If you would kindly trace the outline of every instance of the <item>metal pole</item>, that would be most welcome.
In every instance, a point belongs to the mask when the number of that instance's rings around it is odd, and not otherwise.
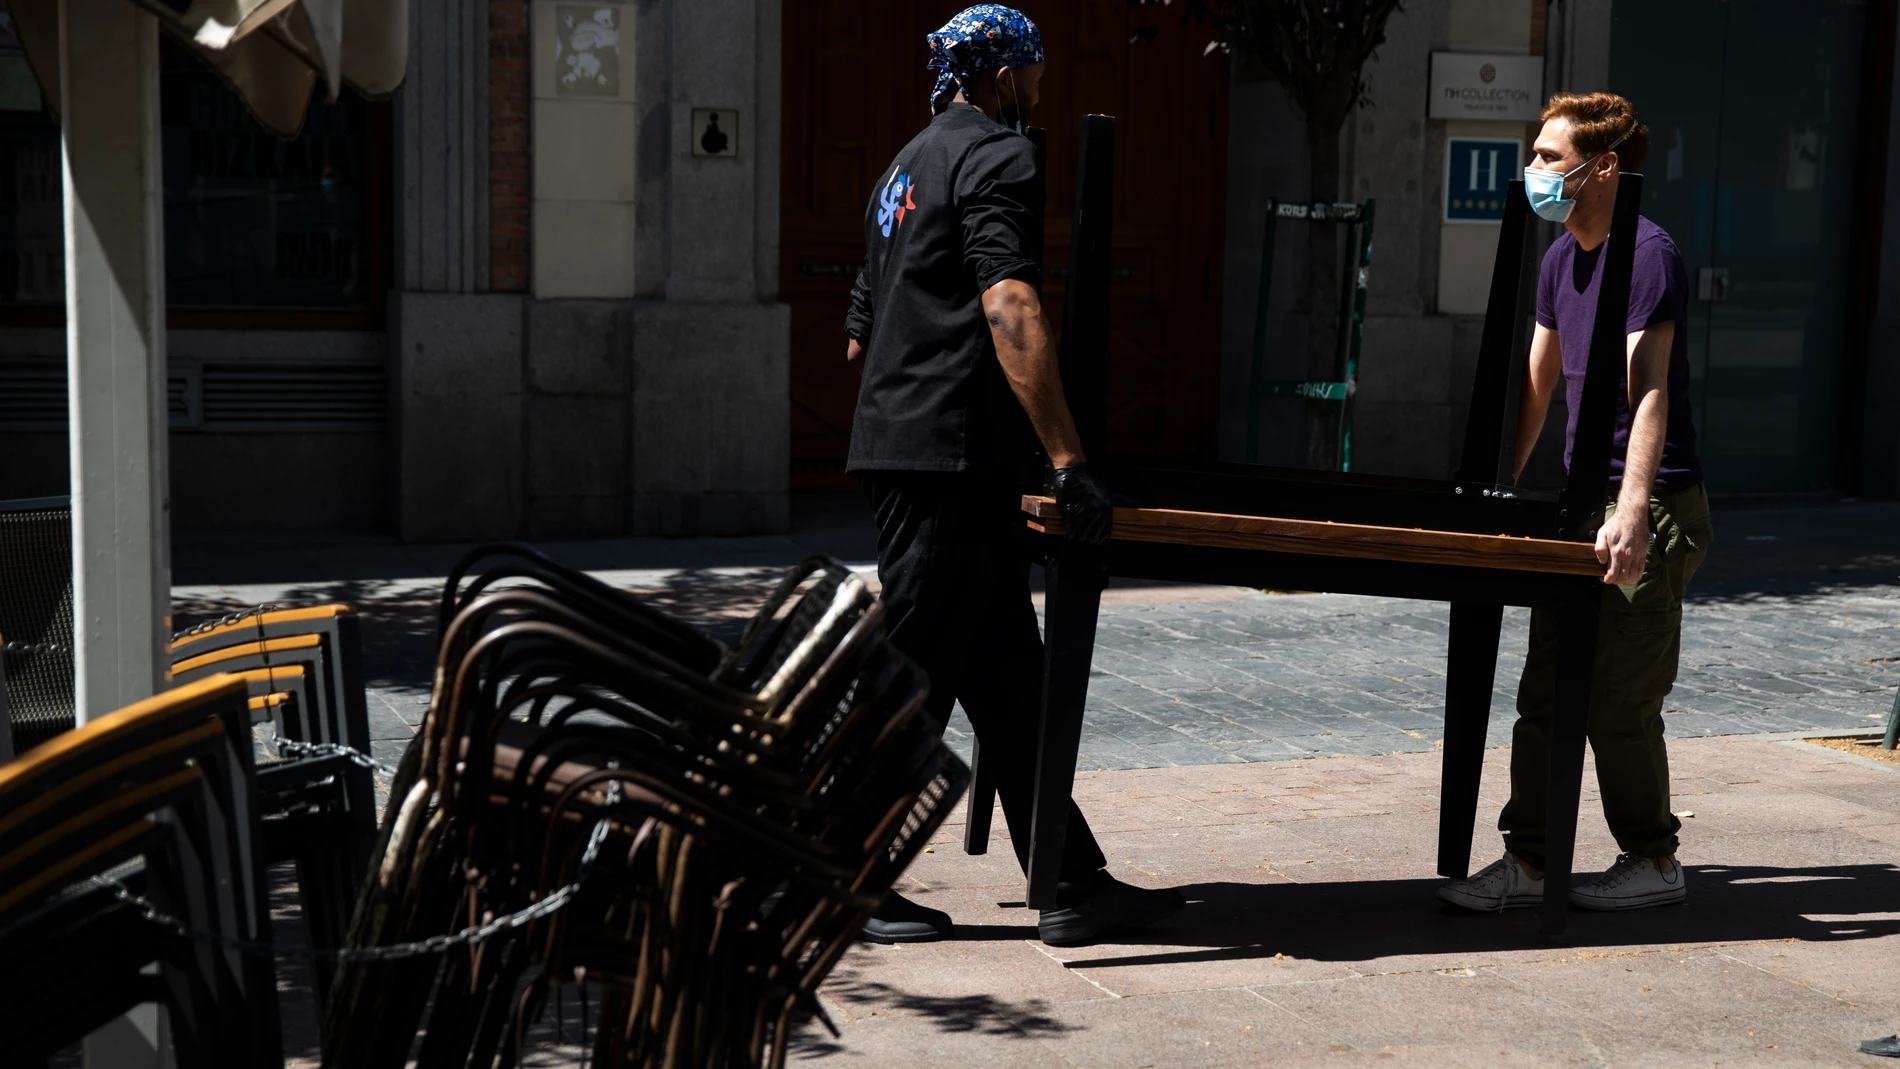
[[[165,684],[163,648],[169,627],[169,576],[166,377],[157,27],[154,19],[125,0],[60,0],[59,78],[62,127],[74,592],[75,709],[81,724],[154,693]],[[163,1069],[172,1063],[166,1016],[156,1004],[144,1004],[95,1032],[84,1044],[87,1069]]]

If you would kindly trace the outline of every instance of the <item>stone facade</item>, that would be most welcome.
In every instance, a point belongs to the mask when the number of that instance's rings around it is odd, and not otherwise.
[[[789,320],[776,299],[778,6],[733,0],[686,4],[492,0],[488,7],[486,162],[487,277],[478,286],[401,292],[391,330],[396,392],[398,534],[413,540],[524,536],[539,539],[641,535],[749,534],[782,530],[787,524]],[[697,158],[691,124],[695,108],[720,108],[736,116],[736,156]]]
[[[1388,22],[1385,42],[1365,69],[1367,105],[1342,130],[1342,200],[1378,199],[1354,425],[1356,471],[1447,479],[1456,465],[1496,243],[1496,226],[1457,226],[1441,222],[1446,140],[1453,135],[1533,139],[1523,123],[1459,122],[1427,119],[1424,106],[1433,51],[1539,54],[1546,40],[1543,0],[1443,0],[1408,6]],[[1308,199],[1304,127],[1278,85],[1239,71],[1230,113],[1228,198],[1223,325],[1222,457],[1245,457],[1246,409],[1266,198]],[[1268,378],[1303,378],[1306,333],[1302,273],[1309,227],[1282,223],[1279,227],[1268,326]],[[1547,65],[1547,88],[1596,89],[1606,83],[1609,0],[1569,0],[1559,17],[1605,29],[1602,48]],[[1299,401],[1268,398],[1262,408],[1260,458],[1265,463],[1298,464]],[[1529,478],[1560,481],[1561,467],[1551,448],[1539,448]],[[1562,431],[1560,411],[1546,425]],[[1538,248],[1556,235],[1549,226]]]

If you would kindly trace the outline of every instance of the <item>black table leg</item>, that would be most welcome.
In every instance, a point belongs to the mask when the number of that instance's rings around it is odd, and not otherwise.
[[[1471,836],[1476,817],[1501,628],[1502,606],[1457,602],[1451,604],[1438,855],[1438,874],[1454,879],[1464,879],[1469,873]]]
[[[973,739],[972,746],[970,785],[966,793],[967,810],[964,849],[967,855],[986,855],[990,835],[995,799],[994,782],[981,758],[981,742]]]
[[[1045,658],[1037,771],[1034,793],[1026,905],[1038,909],[1055,908],[1067,823],[1101,594],[1107,582],[1101,551],[1065,543],[1045,561]]]
[[[1542,930],[1548,934],[1561,934],[1566,929],[1580,799],[1583,764],[1602,594],[1600,584],[1593,582],[1558,607],[1558,634],[1555,707],[1550,742],[1543,920]]]

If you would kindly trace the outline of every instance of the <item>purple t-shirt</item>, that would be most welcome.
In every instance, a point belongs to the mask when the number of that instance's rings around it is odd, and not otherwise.
[[[1667,430],[1656,482],[1659,488],[1673,493],[1689,489],[1703,482],[1689,397],[1690,371],[1687,353],[1686,272],[1679,253],[1668,233],[1645,217],[1639,217],[1626,330],[1631,333],[1672,319],[1676,324],[1669,365]],[[1580,251],[1574,237],[1566,230],[1549,249],[1542,263],[1537,296],[1537,322],[1559,336],[1568,408],[1565,454],[1566,470],[1571,462],[1601,281],[1603,253],[1614,237],[1588,252]],[[1626,369],[1618,376],[1610,482],[1621,483],[1631,423]]]

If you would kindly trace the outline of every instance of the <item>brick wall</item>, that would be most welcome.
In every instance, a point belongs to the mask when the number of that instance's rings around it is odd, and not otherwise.
[[[524,0],[491,0],[489,6],[490,90],[489,210],[490,290],[501,292],[522,292],[528,289],[530,262],[530,146],[529,121],[530,97],[528,3]]]

